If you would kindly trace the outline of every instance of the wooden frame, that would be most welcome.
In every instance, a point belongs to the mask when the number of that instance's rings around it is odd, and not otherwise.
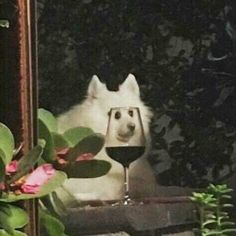
[[[10,25],[10,29],[2,29],[0,33],[2,37],[1,38],[0,52],[2,58],[0,66],[1,75],[0,82],[0,92],[1,96],[0,109],[0,120],[6,124],[12,131],[16,139],[16,146],[23,142],[23,152],[26,152],[34,146],[37,142],[37,59],[37,50],[36,45],[37,37],[35,0],[11,0],[3,6],[4,11],[3,14],[5,19],[9,20]],[[26,235],[35,236],[39,235],[37,211],[37,200],[30,200],[22,202],[29,215],[30,222],[25,229]]]
[[[19,40],[20,48],[19,46],[20,56],[20,92],[21,98],[20,102],[21,106],[22,128],[22,136],[24,144],[24,151],[31,149],[37,142],[37,48],[36,44],[37,38],[36,10],[36,4],[35,0],[18,0],[17,3],[19,10],[19,33],[20,35]],[[37,200],[33,200],[25,201],[25,207],[27,210],[30,218],[30,222],[25,229],[29,236],[30,235],[35,236],[39,235],[38,213]]]

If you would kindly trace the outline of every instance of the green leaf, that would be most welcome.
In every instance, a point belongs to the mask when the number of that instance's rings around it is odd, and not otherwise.
[[[1,199],[0,197],[0,202],[13,202],[21,200],[25,200],[35,198],[39,198],[48,194],[55,190],[57,188],[61,186],[67,177],[65,173],[61,171],[56,171],[56,174],[50,179],[42,186],[41,187],[39,192],[35,194],[29,194],[23,193],[19,195],[15,195],[15,194],[10,192],[9,194],[3,192]]]
[[[94,155],[96,155],[102,148],[104,144],[104,136],[99,134],[94,134],[87,136],[84,138],[72,148],[71,148],[66,157],[66,160],[72,162],[75,160],[81,155],[85,153],[91,153]]]
[[[210,212],[211,213],[205,213],[207,218],[210,219],[216,219],[216,215],[214,213]]]
[[[52,113],[42,108],[39,108],[38,111],[38,116],[39,120],[40,120],[46,125],[50,132],[57,132],[57,121],[55,117],[54,117]]]
[[[47,212],[42,210],[39,211],[40,221],[41,225],[43,226],[47,233],[47,236],[66,236],[65,232],[64,234],[65,228],[62,222],[58,219]]]
[[[66,140],[70,143],[70,147],[72,147],[74,146],[84,138],[92,134],[94,134],[93,130],[89,128],[85,127],[75,127],[77,128],[72,128],[66,131],[63,135]]]
[[[5,158],[5,154],[3,150],[1,148],[0,150],[0,157],[3,162],[4,162]]]
[[[67,213],[67,210],[63,203],[57,195],[57,193],[56,192],[52,192],[49,196],[51,204],[53,209],[56,213],[58,215],[62,216],[62,215]]]
[[[4,162],[5,156],[4,152],[0,149],[0,184],[4,182],[5,178],[5,166]]]
[[[110,170],[111,166],[112,165],[108,162],[103,160],[92,160],[88,161],[78,161],[68,166],[64,169],[62,170],[66,172],[69,178],[92,178],[99,177],[104,175]]]
[[[41,198],[40,200],[46,207],[48,211],[57,215],[63,216],[61,215],[67,214],[67,209],[64,205],[60,198],[58,197],[56,192],[53,192]]]
[[[209,232],[202,234],[205,236],[213,236],[211,235],[216,236],[217,235],[222,236],[221,232],[214,230],[210,230]]]
[[[234,205],[232,204],[227,203],[229,204],[222,204],[222,207],[226,208],[230,208],[234,207]]]
[[[8,181],[6,182],[9,184],[14,182],[30,172],[30,170],[32,170],[34,166],[37,162],[38,160],[41,156],[43,152],[43,147],[39,145],[33,147],[29,152],[20,159],[18,169],[16,174]]]
[[[0,229],[0,236],[26,236],[28,235],[20,231],[16,230],[13,231],[13,234],[9,234],[4,230]]]
[[[14,148],[15,145],[14,140],[13,134],[11,132],[9,128],[2,123],[0,123],[0,138],[1,136],[0,148],[4,153],[4,161],[5,165],[9,163],[11,160],[13,156]]]
[[[220,232],[224,233],[227,233],[236,232],[236,229],[225,229]]]
[[[8,221],[8,218],[12,216],[7,214],[10,212],[6,212],[6,209],[2,209],[2,207],[0,207],[0,228],[2,228],[8,233],[11,235],[13,234],[14,228],[12,228],[12,227]]]
[[[228,221],[226,222],[221,222],[221,226],[232,226],[236,224],[236,223]]]
[[[54,143],[54,147],[57,148],[64,148],[69,147],[69,143],[61,134],[52,132],[51,134],[52,134],[53,139]]]
[[[221,195],[221,198],[230,199],[232,199],[232,196],[228,195]]]
[[[45,125],[43,121],[39,120],[38,122],[39,128],[39,138],[45,140],[46,143],[45,146],[42,156],[42,158],[46,161],[51,163],[54,160],[55,156],[54,143],[52,135],[50,131],[46,125]]]
[[[29,221],[28,215],[22,208],[9,204],[0,204],[0,227],[1,227],[6,230],[9,234],[13,234],[13,230],[15,229],[24,227]]]
[[[216,223],[216,220],[207,220],[203,223],[203,227],[204,226],[211,224]]]

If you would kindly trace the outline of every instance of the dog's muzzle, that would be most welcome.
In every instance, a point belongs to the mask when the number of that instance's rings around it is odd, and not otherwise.
[[[129,123],[124,127],[126,128],[122,128],[118,131],[117,135],[117,139],[122,142],[126,142],[129,141],[130,138],[134,135],[135,129],[135,124],[131,122]]]

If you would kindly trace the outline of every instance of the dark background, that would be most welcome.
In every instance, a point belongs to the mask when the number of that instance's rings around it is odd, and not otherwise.
[[[152,107],[155,114],[152,124],[153,148],[150,159],[160,183],[166,185],[173,185],[195,187],[205,187],[209,182],[218,183],[230,177],[234,173],[235,157],[234,145],[236,138],[236,105],[235,101],[236,71],[235,50],[236,30],[236,1],[210,0],[157,0],[111,1],[85,0],[81,1],[63,0],[38,0],[39,68],[39,105],[57,114],[66,110],[83,99],[89,82],[93,74],[97,74],[102,81],[106,82],[109,89],[116,90],[118,84],[124,80],[129,73],[134,73],[141,87],[142,96],[146,103]]]

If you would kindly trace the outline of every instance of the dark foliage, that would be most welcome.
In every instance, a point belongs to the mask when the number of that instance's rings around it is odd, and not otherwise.
[[[187,1],[183,0],[113,1],[107,1],[85,0],[81,1],[63,0],[59,1],[51,0],[40,0],[38,4],[39,14],[38,24],[39,32],[40,105],[56,113],[63,111],[73,104],[79,102],[83,98],[88,82],[93,74],[97,74],[113,90],[117,89],[117,85],[131,72],[135,74],[141,87],[143,97],[148,104],[153,107],[155,114],[152,126],[153,140],[153,151],[150,159],[157,173],[159,181],[165,184],[170,184],[195,187],[207,185],[209,181],[218,181],[226,175],[231,174],[234,165],[233,144],[235,140],[235,118],[236,114],[235,91],[236,68],[235,57],[236,18],[234,13],[236,9],[234,1],[212,0],[201,0]]]

